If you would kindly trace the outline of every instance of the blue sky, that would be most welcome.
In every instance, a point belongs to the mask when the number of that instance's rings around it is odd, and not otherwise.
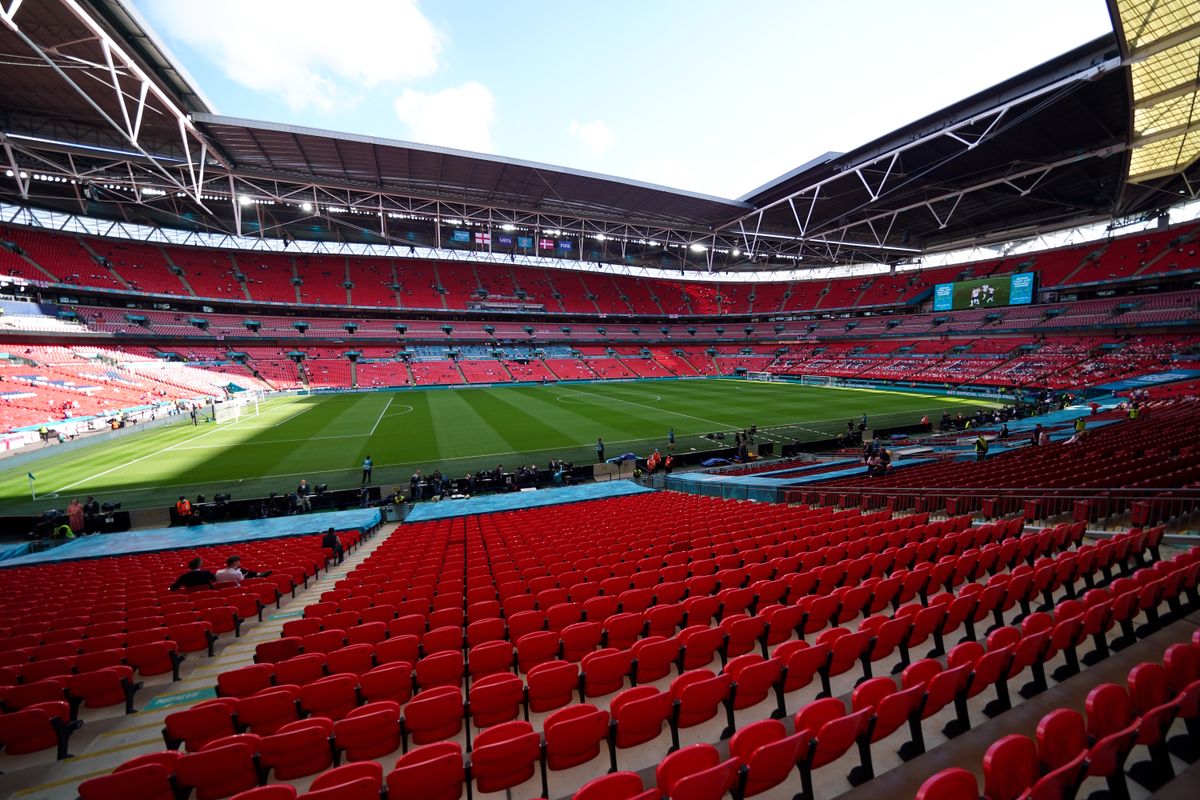
[[[1104,0],[761,0],[604,0],[588,3],[571,0],[449,0],[419,3],[406,0],[132,0],[221,114],[470,149],[588,170],[735,198],[828,150],[845,151],[1112,30]]]

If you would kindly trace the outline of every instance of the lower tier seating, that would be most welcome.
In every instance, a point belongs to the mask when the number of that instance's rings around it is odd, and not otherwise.
[[[110,797],[144,781],[162,791],[215,797],[253,791],[304,797],[374,796],[383,788],[404,798],[420,786],[445,797],[508,791],[512,797],[746,797],[781,786],[810,800],[835,796],[830,787],[860,785],[1009,712],[1020,700],[1088,680],[1089,670],[1195,608],[1200,548],[1160,560],[1159,532],[1134,531],[1086,544],[1082,523],[1026,531],[1020,519],[971,526],[970,519],[771,506],[661,493],[572,505],[406,525],[256,652],[255,663],[217,676],[218,698],[167,716],[164,752],[147,754],[79,787],[83,798]]]

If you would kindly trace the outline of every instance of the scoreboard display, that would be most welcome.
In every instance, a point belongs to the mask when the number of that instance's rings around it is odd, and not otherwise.
[[[966,310],[981,308],[991,308],[1033,303],[1035,274],[1027,272],[1008,274],[973,280],[939,284],[934,287],[934,311]]]

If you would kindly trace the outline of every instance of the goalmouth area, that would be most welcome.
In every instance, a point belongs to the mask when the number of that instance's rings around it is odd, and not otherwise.
[[[375,463],[373,483],[385,488],[406,483],[415,468],[427,474],[436,468],[453,477],[502,464],[506,470],[555,458],[586,464],[596,461],[596,437],[603,437],[608,458],[630,451],[644,458],[657,446],[665,451],[669,429],[675,429],[676,451],[703,450],[732,443],[732,432],[758,425],[760,440],[781,444],[828,439],[845,430],[847,422],[867,413],[870,428],[914,424],[925,414],[935,421],[945,409],[954,414],[997,405],[996,401],[910,392],[733,380],[678,380],[670,381],[582,383],[277,396],[261,403],[257,415],[243,413],[237,420],[193,426],[185,414],[178,423],[110,441],[54,453],[18,467],[0,467],[0,514],[28,514],[67,504],[73,496],[95,495],[99,501],[122,502],[127,509],[169,505],[180,495],[228,493],[238,500],[292,490],[301,478],[336,489],[359,486],[361,460],[369,454]],[[35,473],[38,501],[30,500],[27,472]],[[728,432],[725,442],[714,444],[705,434]]]

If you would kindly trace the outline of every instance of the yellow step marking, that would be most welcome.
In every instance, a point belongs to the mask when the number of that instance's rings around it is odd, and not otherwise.
[[[162,737],[155,737],[150,739],[140,740],[96,751],[90,751],[81,755],[74,755],[71,762],[76,762],[123,751],[138,748],[157,743],[162,744]]]
[[[157,729],[161,728],[164,724],[164,720],[157,720],[159,721],[133,726],[123,727],[116,730],[106,732],[97,735],[97,739],[121,735],[142,730]],[[141,713],[156,713],[160,711],[170,714],[172,709],[159,709]]]
[[[20,790],[13,793],[13,797],[25,796],[61,786],[78,783],[93,777],[109,774],[112,770],[106,769],[102,770],[84,773],[71,777],[57,780]]]

